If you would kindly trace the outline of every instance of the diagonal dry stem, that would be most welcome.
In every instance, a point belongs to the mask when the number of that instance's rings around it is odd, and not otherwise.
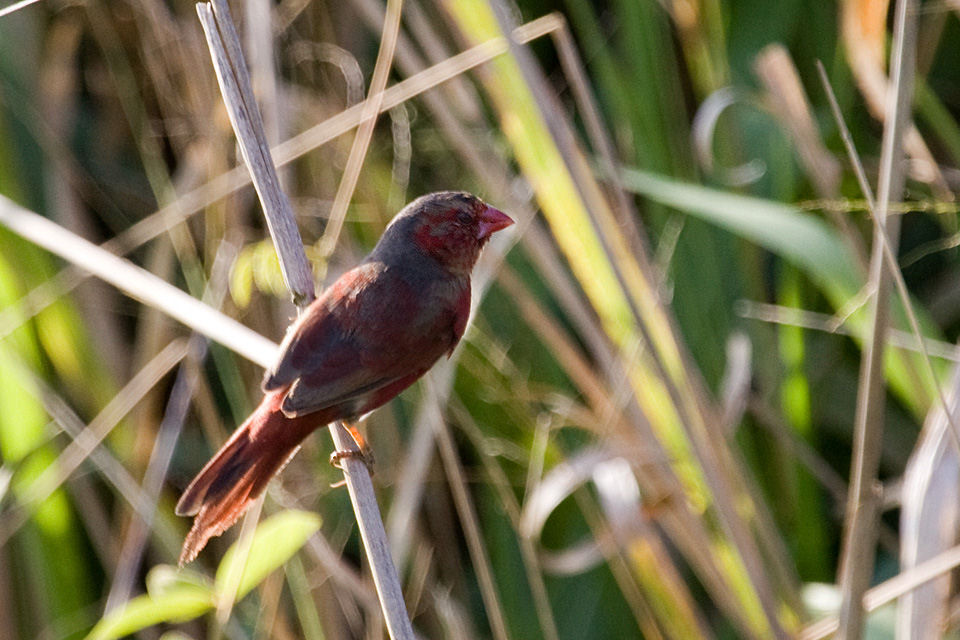
[[[195,334],[189,340],[185,363],[189,365],[180,367],[170,393],[143,478],[142,489],[154,505],[158,504],[165,479],[184,423],[200,377],[199,365],[205,360],[209,345],[208,338]],[[104,611],[109,612],[128,600],[132,591],[147,545],[154,517],[154,510],[141,518],[133,520],[127,529],[117,558],[116,567]],[[216,307],[220,306],[226,293],[227,272],[236,254],[226,242],[217,254],[212,268],[211,283],[204,296],[205,301]]]
[[[352,144],[345,168],[335,196],[328,224],[321,241],[320,250],[323,256],[329,256],[336,247],[349,204],[357,184],[365,156],[371,140],[378,115],[381,111],[384,99],[384,91],[391,68],[398,37],[402,4],[402,0],[387,0],[386,18],[383,25],[380,46],[373,73],[368,98],[364,101],[357,132]]]
[[[863,610],[870,612],[896,599],[918,587],[960,566],[960,546],[955,546],[893,577],[866,591],[863,597]],[[798,636],[798,640],[822,640],[837,632],[839,628],[839,620],[835,615],[818,621],[803,629]]]
[[[268,366],[273,362],[277,346],[271,341],[144,269],[97,246],[43,217],[16,204],[0,195],[0,223],[24,238],[115,286],[140,301],[163,311],[175,319],[203,334],[208,336],[254,362]]]
[[[86,428],[74,435],[71,442],[60,455],[56,463],[49,466],[24,492],[19,498],[20,506],[11,512],[5,513],[0,526],[0,547],[28,520],[37,506],[54,493],[98,447],[101,442],[120,421],[187,353],[186,340],[176,340],[168,345],[128,382]]]
[[[282,274],[297,306],[304,307],[314,299],[312,270],[305,258],[301,260],[292,257],[303,252],[292,209],[288,200],[281,191],[279,177],[271,157],[263,122],[253,92],[236,32],[225,1],[216,0],[213,4],[198,4],[197,9],[211,52],[218,80],[243,157],[249,168],[252,181],[265,210],[277,210],[279,215],[265,217],[278,254]]]
[[[243,166],[237,166],[180,196],[174,201],[151,214],[100,246],[108,252],[123,255],[145,244],[218,201],[251,184],[250,172]],[[422,94],[506,52],[508,47],[504,38],[494,38],[433,65],[384,90],[380,109],[381,113]],[[349,132],[360,123],[367,100],[341,112],[270,149],[278,168]],[[82,282],[86,276],[74,267],[68,267],[46,282],[36,287],[9,309],[0,310],[0,338],[4,337]],[[542,37],[556,28],[556,20],[552,15],[528,22],[514,30],[513,37],[523,43]],[[4,205],[0,201],[0,214]]]
[[[885,230],[881,226],[878,237],[881,242],[886,265],[892,278],[905,313],[909,322],[914,343],[911,347],[920,352],[926,371],[937,393],[938,400],[945,414],[955,446],[960,450],[960,428],[949,410],[945,394],[931,363],[928,341],[921,331],[905,281],[896,257],[894,248]],[[876,203],[861,162],[822,63],[818,59],[817,66],[821,81],[825,89],[834,119],[837,123],[846,149],[871,215],[875,215]],[[891,212],[889,208],[888,202],[888,216]]]

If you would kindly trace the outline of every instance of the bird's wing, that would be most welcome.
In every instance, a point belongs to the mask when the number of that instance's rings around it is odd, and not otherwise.
[[[425,334],[415,340],[426,344],[413,344],[399,336],[406,306],[415,296],[401,282],[385,281],[381,276],[382,264],[364,263],[345,274],[318,298],[284,341],[278,362],[265,378],[263,385],[265,392],[289,387],[282,408],[288,416],[300,415],[341,404],[348,413],[355,407],[359,409],[367,396],[429,366],[438,355],[430,344],[436,337]]]

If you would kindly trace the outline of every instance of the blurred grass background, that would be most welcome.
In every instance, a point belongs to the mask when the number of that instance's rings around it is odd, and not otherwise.
[[[423,192],[469,189],[518,218],[520,231],[500,266],[455,359],[369,419],[367,428],[377,459],[376,481],[415,628],[429,638],[786,638],[814,619],[804,585],[836,581],[865,316],[862,306],[871,223],[814,66],[823,61],[871,181],[875,181],[883,123],[882,81],[891,26],[887,3],[730,0],[539,1],[406,0],[391,84],[543,15],[533,41],[396,106],[380,116],[341,238],[332,254],[322,238],[353,134],[337,135],[285,165],[283,175],[319,277],[334,276],[363,256],[399,206]],[[79,638],[146,589],[158,596],[168,580],[206,585],[235,532],[213,543],[185,578],[166,574],[189,523],[171,514],[180,490],[258,399],[259,370],[221,347],[192,341],[177,361],[163,365],[164,348],[190,334],[182,327],[0,229],[0,638]],[[160,209],[199,212],[148,241],[122,236],[113,249],[196,296],[225,297],[222,310],[277,341],[293,315],[250,187],[194,205],[185,198],[239,162],[192,2],[86,2],[44,1],[0,18],[0,193],[96,242],[110,241]],[[227,624],[206,615],[184,624],[145,603],[139,637],[382,638],[348,500],[327,463],[330,439],[322,432],[311,438],[271,491],[267,513],[293,506],[321,514],[324,524],[299,552],[236,605]],[[960,327],[956,190],[960,152],[960,22],[952,3],[920,4],[915,125],[900,247],[901,267],[926,336],[942,343],[932,362],[944,385]],[[384,6],[375,0],[251,2],[234,5],[272,142],[282,142],[362,101],[380,42]],[[936,394],[915,352],[890,349],[881,481],[895,491]],[[882,518],[875,582],[898,572],[898,504],[892,498]],[[58,476],[71,442],[87,424],[109,435],[64,479]],[[892,638],[892,623],[880,621],[867,632]],[[129,384],[146,369],[151,384]]]

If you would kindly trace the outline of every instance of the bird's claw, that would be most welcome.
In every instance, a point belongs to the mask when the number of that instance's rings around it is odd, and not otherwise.
[[[374,474],[374,458],[372,452],[368,449],[350,449],[346,450],[336,450],[331,453],[329,461],[332,466],[337,469],[344,470],[342,460],[350,458],[358,458],[365,464],[371,476]]]

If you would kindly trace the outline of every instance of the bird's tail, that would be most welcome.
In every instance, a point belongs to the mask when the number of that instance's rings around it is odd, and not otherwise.
[[[181,566],[192,561],[212,537],[217,536],[233,525],[263,491],[271,479],[289,460],[296,452],[301,442],[319,423],[318,416],[287,418],[280,409],[285,389],[267,395],[256,409],[197,475],[183,494],[176,507],[176,515],[194,516],[194,523],[184,542],[179,561]]]

